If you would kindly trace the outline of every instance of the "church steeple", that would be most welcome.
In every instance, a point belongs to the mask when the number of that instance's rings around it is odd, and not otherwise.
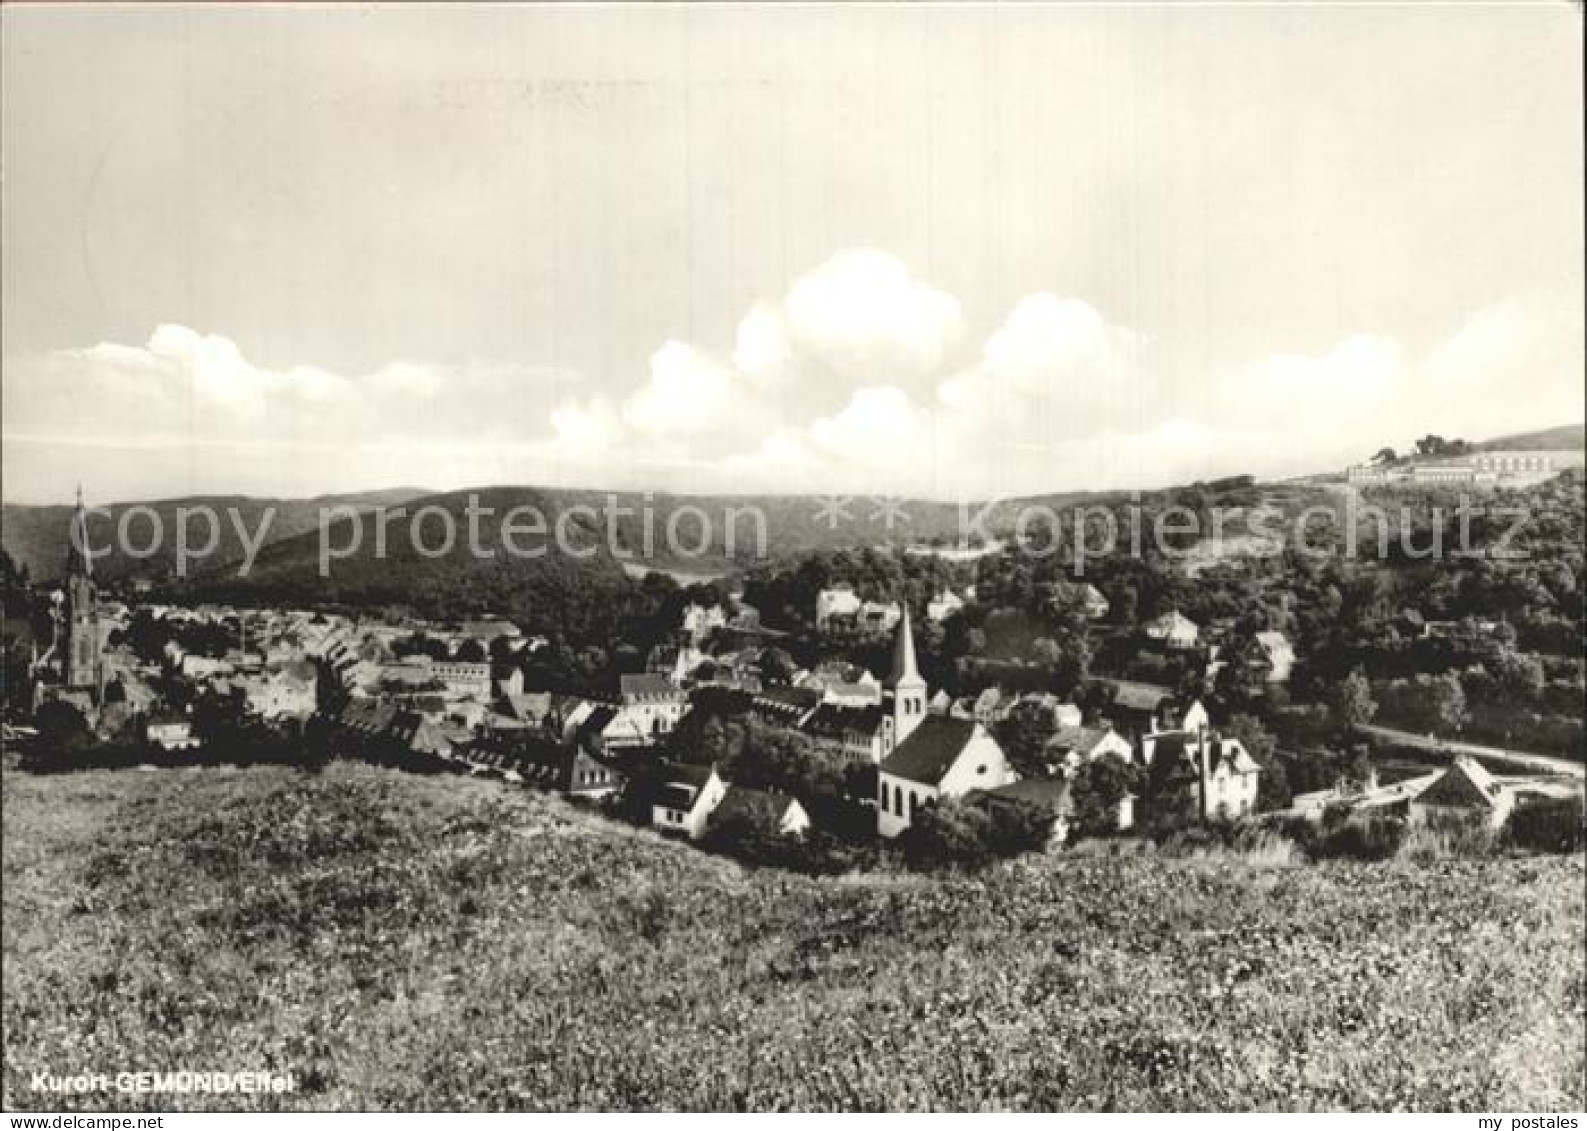
[[[909,609],[905,606],[899,628],[895,638],[891,671],[884,686],[891,689],[904,685],[918,684],[924,688],[924,682],[918,671]]]
[[[902,742],[925,719],[927,711],[927,684],[918,671],[910,614],[906,605],[894,643],[892,668],[884,684],[885,697],[892,725],[889,748]]]
[[[87,525],[81,484],[79,483],[76,494],[76,505],[69,530],[67,557],[65,572],[66,578],[81,577],[92,577],[92,561],[88,551]]]
[[[96,695],[102,690],[104,670],[100,647],[96,584],[92,578],[92,560],[89,550],[86,515],[79,484],[76,505],[69,534],[61,625],[62,633],[62,682],[68,688],[92,689]]]

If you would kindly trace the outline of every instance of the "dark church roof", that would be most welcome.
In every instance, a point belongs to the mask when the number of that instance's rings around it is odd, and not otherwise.
[[[973,737],[977,727],[975,721],[941,716],[928,716],[919,725],[879,766],[881,772],[908,780],[931,785],[938,784]]]

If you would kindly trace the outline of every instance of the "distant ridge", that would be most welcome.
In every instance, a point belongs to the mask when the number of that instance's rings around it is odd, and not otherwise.
[[[1548,450],[1587,449],[1587,422],[1496,438],[1474,445],[1479,450]]]

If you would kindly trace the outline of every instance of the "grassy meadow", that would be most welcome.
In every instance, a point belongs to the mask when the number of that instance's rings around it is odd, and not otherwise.
[[[1584,1082],[1582,855],[1301,865],[1284,854],[1212,853],[1196,858],[1080,852],[1005,863],[980,876],[928,877],[886,873],[833,880],[754,871],[613,823],[558,800],[490,783],[336,764],[317,776],[279,768],[3,774],[5,1106],[476,1109],[616,1108],[755,1109],[1582,1109]],[[27,1091],[30,1071],[291,1069],[301,1088],[287,1097],[39,1097]]]

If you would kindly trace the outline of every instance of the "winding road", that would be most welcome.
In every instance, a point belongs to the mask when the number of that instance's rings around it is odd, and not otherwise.
[[[1376,725],[1368,725],[1360,728],[1370,735],[1423,749],[1468,754],[1479,758],[1486,757],[1541,771],[1567,775],[1587,780],[1587,764],[1563,758],[1445,739]]]

